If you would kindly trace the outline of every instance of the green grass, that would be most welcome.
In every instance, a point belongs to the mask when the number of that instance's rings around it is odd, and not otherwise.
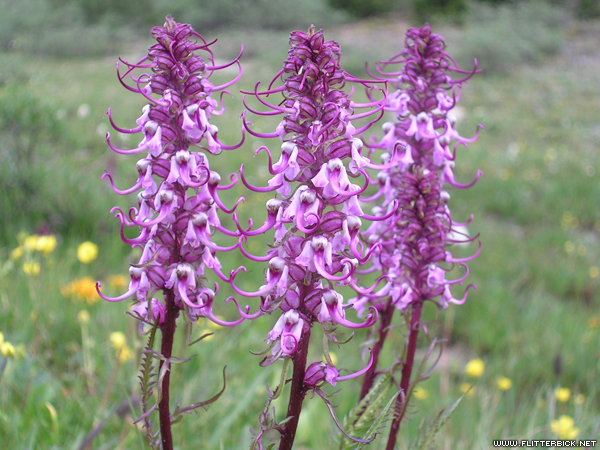
[[[600,279],[591,268],[600,266],[600,168],[597,93],[600,62],[590,56],[597,45],[597,23],[572,28],[567,47],[576,49],[535,66],[520,66],[503,77],[477,76],[464,89],[461,105],[465,114],[458,130],[469,136],[481,122],[485,127],[476,143],[458,150],[457,180],[470,180],[478,168],[484,172],[478,184],[466,191],[452,190],[449,204],[457,221],[475,215],[470,231],[481,233],[482,253],[471,265],[470,281],[478,284],[465,305],[450,308],[431,329],[433,335],[452,330],[447,359],[422,385],[429,397],[414,401],[411,420],[402,425],[400,448],[409,449],[423,417],[429,420],[461,395],[460,385],[470,381],[464,373],[464,363],[476,356],[486,361],[486,371],[443,430],[435,448],[460,449],[491,448],[492,439],[550,438],[550,422],[562,414],[573,416],[581,438],[589,438],[599,419],[600,397],[597,380],[600,367],[600,330],[591,319],[598,316]],[[126,188],[136,180],[135,159],[112,156],[99,135],[109,105],[119,126],[132,125],[145,102],[119,85],[114,73],[114,59],[26,60],[12,53],[1,58],[27,73],[26,89],[60,115],[68,138],[40,147],[32,160],[43,177],[45,198],[63,206],[77,226],[62,225],[58,248],[41,262],[40,275],[28,277],[10,257],[21,229],[33,234],[41,223],[38,219],[11,221],[20,205],[4,206],[3,219],[7,224],[0,242],[0,328],[6,341],[26,347],[24,356],[8,360],[0,381],[0,434],[7,449],[76,449],[93,426],[124,400],[139,394],[136,357],[119,365],[108,336],[114,331],[125,331],[129,347],[139,351],[145,343],[133,320],[124,314],[127,304],[79,303],[62,296],[60,287],[83,275],[104,281],[112,274],[125,274],[134,256],[117,237],[117,223],[107,212],[113,204],[129,205],[134,199],[117,198],[99,179],[108,164],[115,164],[117,186]],[[173,396],[187,405],[210,397],[221,388],[221,368],[227,364],[227,391],[216,404],[187,417],[174,428],[178,448],[247,449],[265,399],[265,381],[275,386],[280,365],[263,369],[247,350],[258,351],[277,317],[269,317],[231,329],[217,329],[213,338],[187,349],[183,329],[177,337],[175,354],[194,359],[173,369]],[[298,449],[323,449],[337,432],[319,398],[307,400],[298,435]],[[139,449],[138,432],[130,419],[140,412],[122,417],[111,415],[93,442],[92,449]],[[242,150],[211,159],[211,165],[224,173],[235,172],[242,161],[251,167],[265,161],[264,155],[250,158],[259,141],[250,137]],[[228,119],[217,119],[221,140],[232,144],[240,138],[239,92],[224,101],[234,111]],[[257,77],[267,82],[275,55],[247,62],[241,88],[250,88]],[[361,366],[359,345],[365,334],[358,332],[353,341],[335,351],[341,366],[353,371]],[[76,246],[85,239],[100,243],[99,259],[85,266],[76,261]],[[349,382],[334,399],[340,418],[352,408],[359,391]],[[264,214],[264,196],[252,195],[240,209],[241,218]],[[393,24],[361,24],[361,33],[389,34],[398,43]],[[263,267],[255,264],[244,278],[248,287],[262,284]],[[401,349],[401,329],[393,329],[385,359],[391,364],[393,348]],[[552,393],[557,386],[567,386],[574,392],[568,403],[557,403]],[[510,377],[514,387],[505,393],[496,389],[498,376]],[[236,317],[231,305],[217,304],[217,313],[225,317]],[[255,128],[267,132],[276,121],[255,119]],[[264,251],[263,237],[248,243],[254,254]],[[92,316],[86,326],[77,322],[77,314],[84,309]],[[90,115],[80,119],[76,113],[82,104],[89,105]],[[228,270],[243,262],[235,256],[223,262]],[[353,46],[349,41],[343,48],[352,63]],[[267,175],[256,169],[256,184],[264,182]],[[280,420],[285,410],[284,400],[276,404]],[[208,327],[204,324],[193,331],[197,337]],[[326,38],[336,39],[336,29],[326,32]],[[245,193],[240,187],[226,202]],[[586,396],[581,404],[574,401],[577,393]],[[473,246],[455,251],[466,256]]]

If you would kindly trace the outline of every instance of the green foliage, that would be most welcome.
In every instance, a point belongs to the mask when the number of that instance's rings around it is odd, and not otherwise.
[[[345,10],[356,17],[363,18],[375,15],[383,14],[398,9],[400,2],[396,0],[326,0],[332,7]]]
[[[439,17],[448,18],[459,22],[467,9],[467,5],[465,0],[412,0],[412,7],[418,21],[421,22],[427,22]]]
[[[4,211],[10,211],[10,220],[0,221],[0,239],[7,242],[22,229],[35,231],[40,227],[65,235],[91,236],[99,232],[98,217],[92,217],[89,212],[93,210],[102,217],[110,207],[106,198],[97,199],[97,190],[88,183],[90,166],[85,160],[73,161],[65,165],[65,157],[69,151],[73,157],[72,147],[76,144],[65,123],[57,117],[57,108],[50,106],[39,98],[25,85],[11,85],[0,91],[0,188],[4,193],[0,198],[0,208]]]
[[[579,1],[575,10],[577,17],[581,19],[588,20],[595,18],[600,17],[600,3],[596,0],[579,0]]]
[[[8,0],[0,0],[0,48],[5,50],[15,49],[31,53],[67,57],[103,55],[114,52],[127,35],[126,29],[117,29],[108,22],[96,24],[88,27],[85,22],[84,13],[77,4],[69,3],[62,5],[56,5],[50,0],[22,0],[15,2]]]
[[[493,7],[475,3],[469,13],[465,30],[461,37],[461,50],[457,58],[460,63],[466,67],[472,65],[473,58],[477,58],[479,65],[484,74],[506,74],[520,64],[540,63],[545,57],[558,53],[564,41],[561,22],[566,12],[541,2],[534,1]]]
[[[350,412],[344,421],[343,428],[350,436],[358,437],[364,440],[371,440],[376,435],[390,417],[397,397],[399,393],[397,391],[386,404],[389,392],[393,385],[391,375],[387,374],[378,379],[368,393]],[[357,443],[349,439],[342,434],[340,439],[339,450],[358,450],[363,448],[364,444]]]
[[[461,403],[469,391],[467,391],[462,396],[457,399],[455,403],[448,408],[442,409],[432,423],[426,424],[424,420],[419,427],[419,431],[412,448],[416,450],[429,450],[433,448],[434,439],[449,420],[451,416]]]
[[[87,23],[92,24],[100,22],[109,18],[124,23],[137,25],[150,23],[155,20],[155,16],[152,0],[129,0],[125,1],[119,0],[66,0],[76,5],[83,11]]]
[[[171,14],[175,19],[192,24],[197,31],[204,35],[207,30],[227,27],[242,29],[274,29],[289,32],[295,29],[306,30],[313,23],[318,27],[326,27],[345,20],[346,15],[330,7],[322,0],[280,0],[276,4],[269,0],[155,0],[155,7],[158,18],[163,17],[167,14]]]

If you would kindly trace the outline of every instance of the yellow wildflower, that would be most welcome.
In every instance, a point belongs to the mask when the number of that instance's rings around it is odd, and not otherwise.
[[[85,277],[75,280],[60,289],[63,296],[75,298],[76,300],[85,301],[89,304],[96,303],[100,298],[97,292],[95,281],[89,277]]]
[[[415,387],[415,388],[413,391],[413,395],[416,399],[423,400],[427,398],[428,398],[428,391],[420,387]]]
[[[9,358],[14,356],[15,354],[15,349],[13,345],[9,342],[4,342],[0,343],[0,352],[4,357]]]
[[[579,433],[579,429],[574,426],[574,420],[570,417],[566,415],[561,415],[558,420],[553,420],[551,423],[551,429],[554,434],[558,435],[560,439],[574,439]]]
[[[29,261],[31,262],[25,262],[22,267],[23,271],[28,275],[30,275],[34,276],[39,274],[40,270],[40,266],[39,262],[33,261]]]
[[[16,260],[20,258],[23,254],[23,248],[24,247],[20,246],[11,251],[11,256],[10,256],[12,260]]]
[[[484,362],[480,359],[474,359],[469,361],[465,367],[465,371],[468,376],[475,378],[482,376],[484,372],[485,366]]]
[[[556,389],[555,394],[556,399],[560,402],[563,403],[567,402],[570,399],[571,395],[571,389],[567,388],[560,387]]]
[[[113,275],[108,277],[107,281],[110,287],[114,289],[115,290],[120,291],[122,290],[127,286],[128,282],[127,278],[123,275],[119,274],[117,275]]]
[[[505,377],[499,377],[497,380],[497,386],[499,390],[504,391],[510,390],[512,387],[512,382],[509,378]]]
[[[32,251],[36,250],[38,237],[37,235],[29,235],[31,236],[27,236],[23,242],[23,246],[26,250],[31,251]]]
[[[582,394],[578,394],[575,398],[574,400],[576,404],[580,405],[584,403],[585,401],[585,396]]]
[[[39,236],[36,249],[40,251],[45,255],[47,255],[53,251],[56,247],[57,243],[56,237],[53,235],[45,235],[43,236]]]
[[[80,324],[85,324],[89,322],[90,318],[89,312],[86,310],[82,310],[78,312],[77,319]]]
[[[86,241],[79,245],[77,252],[77,256],[80,262],[87,264],[95,260],[98,254],[98,246],[92,242]]]
[[[125,335],[121,332],[117,331],[110,334],[110,340],[113,346],[116,350],[122,350],[126,345],[126,339]]]
[[[118,354],[117,358],[119,363],[122,363],[132,358],[133,357],[133,353],[130,348],[125,345],[123,347],[118,350]]]

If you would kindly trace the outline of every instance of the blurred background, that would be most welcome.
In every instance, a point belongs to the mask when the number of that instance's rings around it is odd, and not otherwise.
[[[412,419],[402,426],[400,448],[410,448],[423,419],[425,425],[473,384],[475,384],[432,448],[491,449],[493,439],[595,438],[599,428],[600,307],[600,3],[596,0],[501,1],[443,0],[111,0],[0,0],[0,357],[0,435],[8,449],[79,449],[88,436],[92,449],[145,448],[135,425],[138,355],[145,342],[133,320],[123,314],[127,305],[100,302],[93,285],[99,279],[110,295],[126,291],[128,264],[140,256],[118,238],[118,224],[108,212],[112,206],[132,207],[136,196],[119,197],[99,177],[108,170],[122,190],[136,181],[135,158],[117,156],[103,143],[110,124],[104,116],[109,106],[119,127],[131,128],[146,101],[121,87],[114,70],[118,55],[131,62],[141,59],[152,42],[148,31],[170,13],[177,21],[190,23],[208,40],[219,39],[213,48],[219,62],[233,59],[244,44],[243,77],[223,102],[232,112],[215,119],[221,140],[232,145],[240,140],[241,89],[251,89],[257,80],[269,83],[287,55],[289,32],[314,24],[342,46],[342,66],[356,76],[366,77],[365,65],[390,58],[402,49],[406,29],[429,22],[435,32],[446,37],[447,52],[468,70],[476,57],[483,72],[466,83],[456,112],[460,134],[471,137],[480,122],[484,127],[478,140],[458,153],[455,173],[459,182],[470,182],[479,168],[484,174],[476,185],[467,191],[451,190],[450,207],[457,222],[474,215],[469,231],[482,237],[483,253],[471,263],[469,281],[478,285],[464,305],[448,308],[431,326],[433,334],[449,339],[442,360],[415,397]],[[276,383],[278,367],[263,370],[248,350],[261,350],[275,316],[227,330],[203,324],[193,330],[194,337],[208,330],[216,334],[188,350],[183,329],[177,345],[181,356],[199,355],[174,371],[174,396],[189,404],[209,397],[220,389],[221,371],[213,368],[228,365],[228,389],[218,403],[177,425],[178,448],[247,448],[265,398],[265,382]],[[298,437],[298,449],[325,449],[340,437],[317,399],[307,402]],[[210,161],[225,177],[245,162],[255,184],[265,185],[264,154],[252,160],[253,149],[268,143],[249,137],[241,149]],[[342,366],[354,371],[360,364],[362,334],[358,333],[352,342],[335,352]],[[240,208],[242,218],[252,216],[261,224],[265,198],[256,195]],[[337,413],[342,419],[358,396],[358,389],[342,386]],[[389,363],[402,346],[401,328],[391,332]],[[250,267],[246,286],[261,286],[263,266]],[[277,119],[252,118],[257,131],[274,131]],[[115,142],[126,149],[137,146],[138,136],[118,135]],[[254,254],[266,251],[264,237],[248,244]],[[222,262],[228,270],[244,262],[236,256]],[[465,257],[476,250],[475,244],[454,250]],[[236,317],[229,304],[218,310],[226,318]],[[234,78],[234,70],[214,76],[216,81]],[[228,201],[246,193],[240,187]]]

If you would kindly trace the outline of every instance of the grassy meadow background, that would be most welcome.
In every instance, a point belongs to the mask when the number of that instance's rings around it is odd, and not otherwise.
[[[118,197],[100,177],[108,169],[122,190],[136,181],[135,158],[116,155],[103,142],[110,125],[104,115],[109,106],[119,127],[132,127],[146,101],[119,85],[114,66],[118,56],[137,62],[151,44],[148,24],[162,25],[161,15],[171,12],[179,22],[190,22],[209,40],[219,38],[213,49],[221,62],[235,57],[244,43],[243,78],[223,100],[231,113],[215,118],[221,141],[231,144],[240,141],[241,89],[251,89],[257,80],[268,82],[286,57],[288,32],[314,24],[342,45],[342,67],[356,75],[365,76],[364,66],[400,52],[408,26],[421,26],[423,17],[431,20],[433,31],[445,35],[450,53],[468,70],[476,56],[484,72],[466,83],[457,113],[461,135],[471,136],[480,122],[485,128],[469,149],[459,148],[455,174],[459,182],[470,182],[479,168],[484,174],[469,191],[452,190],[449,206],[458,222],[475,215],[469,232],[480,233],[483,250],[471,264],[469,281],[478,285],[464,305],[449,307],[435,322],[435,311],[428,309],[432,334],[449,339],[441,360],[412,403],[410,419],[401,425],[400,449],[409,449],[422,421],[428,422],[460,396],[466,385],[475,384],[434,443],[436,449],[491,449],[493,439],[555,439],[551,424],[562,415],[572,417],[580,439],[597,438],[600,421],[600,94],[600,19],[556,3],[527,2],[515,4],[467,3],[459,16],[452,8],[445,18],[419,6],[427,1],[399,2],[393,13],[359,19],[320,0],[299,0],[271,8],[268,2],[206,2],[203,10],[191,0],[129,2],[130,12],[118,2],[28,0],[21,2],[0,1],[0,319],[0,442],[9,449],[82,449],[87,435],[92,449],[147,449],[143,434],[132,422],[139,414],[138,353],[146,341],[126,312],[128,304],[101,302],[88,287],[98,279],[112,296],[126,290],[128,267],[140,254],[121,242],[111,206],[134,206],[135,196]],[[221,368],[227,366],[227,390],[216,404],[184,418],[174,429],[177,449],[247,449],[266,396],[265,382],[275,385],[280,365],[263,369],[248,350],[259,351],[277,317],[264,317],[228,330],[202,323],[192,331],[194,338],[209,330],[215,335],[188,348],[183,328],[177,338],[175,355],[186,357],[197,354],[189,363],[173,366],[172,397],[185,405],[209,398],[221,388]],[[320,399],[306,399],[297,439],[297,449],[338,448],[339,434]],[[264,185],[267,179],[264,153],[252,159],[253,150],[266,143],[249,135],[243,148],[210,159],[224,178],[244,164],[251,183]],[[239,215],[263,223],[265,195],[249,195],[240,187],[225,200],[229,204],[246,193]],[[353,371],[361,366],[361,330],[349,344],[334,350],[340,366]],[[342,419],[358,398],[358,386],[342,383],[336,413]],[[248,289],[263,284],[263,265],[249,265],[242,283]],[[77,257],[78,246],[88,240],[98,246],[97,258],[84,265]],[[480,377],[470,378],[464,368],[471,359],[482,359],[486,369]],[[402,348],[401,328],[391,331],[387,361]],[[255,129],[265,132],[275,129],[277,118],[251,118]],[[33,234],[56,236],[56,248],[31,245]],[[264,235],[250,241],[247,248],[256,254],[266,251]],[[235,319],[234,306],[220,302],[216,307],[219,316]],[[132,149],[140,138],[114,136],[116,145]],[[245,262],[237,255],[221,258],[225,271]],[[235,77],[234,69],[215,76],[215,85]],[[453,250],[464,257],[477,250],[474,244]],[[501,376],[511,380],[508,391],[497,387]],[[285,414],[285,402],[277,402],[279,415]]]

